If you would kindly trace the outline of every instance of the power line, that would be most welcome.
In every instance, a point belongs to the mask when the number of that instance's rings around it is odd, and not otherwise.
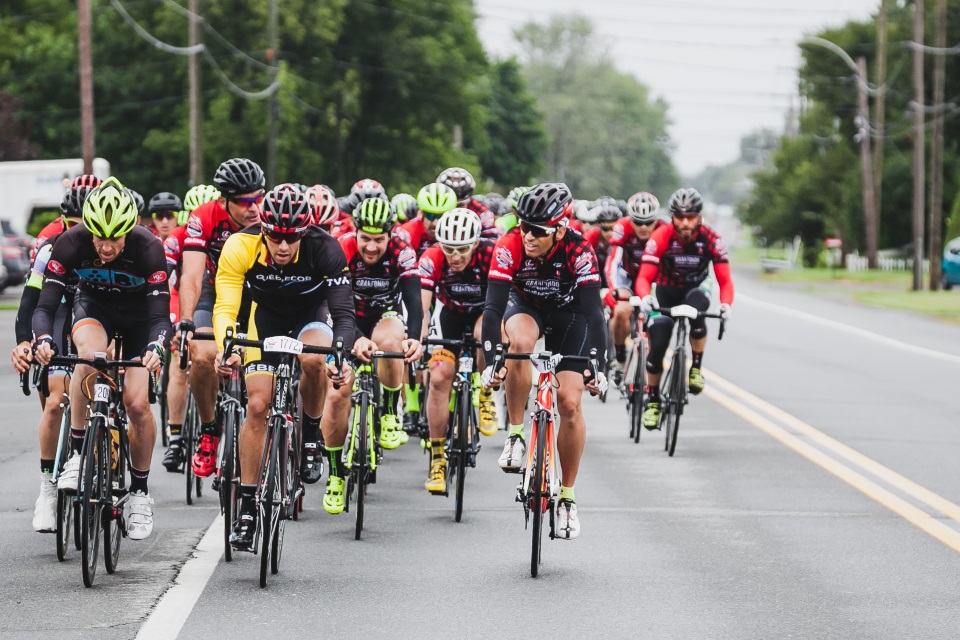
[[[110,0],[113,7],[130,26],[145,40],[151,43],[155,47],[168,53],[185,56],[198,54],[206,50],[204,45],[200,44],[190,47],[179,47],[167,44],[161,41],[148,32],[137,23],[118,0]]]

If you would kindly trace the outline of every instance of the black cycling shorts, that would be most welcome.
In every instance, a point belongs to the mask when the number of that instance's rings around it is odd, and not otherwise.
[[[386,316],[390,316],[395,317],[405,324],[403,316],[397,310],[385,310],[384,312],[369,316],[363,316],[357,315],[356,322],[357,331],[355,341],[361,337],[371,338],[373,332],[378,323]],[[415,337],[419,339],[420,335]]]
[[[556,354],[588,357],[591,350],[586,316],[571,309],[558,309],[543,313],[511,288],[508,300],[508,305],[503,319],[504,325],[513,315],[524,314],[533,318],[538,326],[540,336],[544,337],[546,350]],[[555,371],[572,371],[581,373],[588,368],[586,363],[562,360]]]
[[[145,305],[127,307],[93,297],[82,291],[76,291],[73,312],[73,327],[93,321],[101,325],[106,333],[108,341],[118,334],[122,340],[122,353],[118,354],[118,358],[129,359],[140,358],[150,339],[149,333],[151,324]]]
[[[314,329],[323,331],[333,338],[332,322],[326,301],[303,310],[287,309],[280,311],[257,306],[250,315],[249,328],[247,335],[248,340],[258,340],[269,337],[280,336],[299,338],[303,332]],[[264,372],[273,373],[275,367],[283,354],[274,352],[264,353],[259,349],[247,348],[244,359],[247,374],[254,372]]]

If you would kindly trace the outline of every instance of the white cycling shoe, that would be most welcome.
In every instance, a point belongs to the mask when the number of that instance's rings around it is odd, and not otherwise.
[[[42,480],[40,492],[35,505],[35,511],[33,519],[33,527],[36,532],[43,533],[54,533],[56,529],[57,497],[58,488],[56,483]]]
[[[562,499],[558,502],[557,509],[556,535],[558,539],[565,540],[574,540],[580,535],[580,524],[577,512],[576,502]]]
[[[78,481],[80,466],[80,455],[76,453],[72,453],[58,476],[57,489],[70,493],[77,493]]]
[[[521,471],[522,467],[525,450],[525,444],[523,438],[518,435],[510,435],[505,443],[503,451],[499,459],[499,465],[504,472],[511,473],[517,473]]]
[[[148,537],[152,533],[153,525],[153,515],[152,506],[154,501],[149,495],[142,492],[135,492],[130,494],[128,502],[130,509],[127,519],[127,533],[131,540],[142,540]]]

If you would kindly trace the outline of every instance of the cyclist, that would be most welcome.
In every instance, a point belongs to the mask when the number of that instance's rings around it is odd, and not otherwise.
[[[436,228],[437,244],[427,250],[420,258],[419,265],[424,318],[428,317],[435,293],[440,303],[434,316],[432,331],[445,338],[458,339],[469,331],[480,341],[480,320],[485,302],[488,275],[495,241],[481,238],[481,222],[476,213],[464,208],[456,208],[441,216]],[[432,493],[443,493],[446,488],[446,462],[443,453],[453,379],[456,374],[457,354],[445,348],[434,348],[428,364],[430,391],[426,410],[430,432],[431,466],[425,488]],[[479,412],[479,431],[487,437],[497,432],[498,424],[491,390],[485,389],[481,392]]]
[[[599,291],[600,273],[596,257],[588,242],[579,234],[565,227],[573,206],[569,188],[560,182],[534,185],[521,197],[517,205],[519,228],[498,240],[491,265],[482,329],[485,362],[492,363],[494,346],[501,342],[501,320],[511,351],[532,352],[540,335],[545,336],[547,350],[565,355],[587,356],[591,348],[596,348],[600,365],[598,379],[587,382],[586,389],[595,394],[605,391],[607,383],[602,372],[606,337]],[[557,529],[561,539],[575,539],[581,531],[575,501],[574,487],[585,438],[585,426],[581,408],[581,398],[584,387],[584,366],[561,361],[557,368],[559,425],[558,448],[562,473]],[[506,379],[506,396],[509,421],[509,435],[498,463],[505,472],[519,472],[524,458],[523,417],[532,382],[531,362],[511,360],[508,369],[513,373]],[[503,378],[504,370],[494,372],[489,364],[483,374],[485,387],[497,386]]]
[[[416,217],[418,211],[417,200],[413,195],[406,193],[397,193],[390,201],[396,216],[398,222],[403,223]]]
[[[183,204],[179,197],[169,192],[160,192],[151,197],[148,206],[148,211],[151,215],[152,219],[151,231],[163,241],[169,236],[173,229],[178,226],[178,219],[180,212],[183,208]]]
[[[15,331],[17,344],[11,354],[11,360],[17,373],[23,373],[29,369],[31,362],[31,348],[33,341],[32,318],[41,294],[44,273],[54,244],[63,233],[80,221],[83,203],[90,189],[81,181],[79,186],[73,186],[65,193],[60,206],[62,215],[44,229],[44,238],[31,262],[31,269],[24,286],[16,318]],[[59,399],[66,390],[66,377],[70,372],[66,368],[55,366],[48,369],[49,396],[40,395],[42,414],[39,426],[41,481],[40,494],[36,502],[33,523],[34,530],[43,533],[56,531],[57,486],[52,480],[62,413],[60,402],[49,398]],[[68,340],[72,314],[73,297],[76,287],[75,274],[67,274],[69,279],[65,286],[63,304],[57,308],[54,318],[54,340],[59,352],[64,353]]]
[[[111,177],[89,193],[82,210],[83,223],[64,233],[55,244],[47,263],[41,295],[33,317],[34,353],[40,364],[47,364],[53,355],[54,317],[67,288],[67,274],[74,273],[79,281],[75,295],[72,335],[74,345],[80,358],[92,358],[95,352],[105,352],[114,333],[122,335],[124,356],[141,359],[145,368],[128,368],[124,378],[124,403],[129,420],[131,476],[127,533],[132,540],[149,537],[153,526],[152,500],[147,489],[151,457],[156,438],[156,426],[148,399],[148,370],[157,370],[162,364],[171,328],[168,313],[167,275],[161,242],[147,230],[137,226],[138,216],[134,199],[116,178]],[[85,404],[78,401],[71,404],[71,439],[73,452],[59,476],[59,489],[77,492],[80,455],[85,429]],[[84,398],[83,381],[93,368],[77,364],[71,382],[71,398]]]
[[[645,247],[642,264],[635,283],[635,291],[643,300],[645,314],[660,306],[670,307],[685,303],[701,311],[707,311],[711,298],[701,287],[708,275],[708,266],[711,261],[720,290],[720,314],[728,319],[734,295],[726,245],[716,231],[702,223],[702,198],[695,188],[681,188],[672,194],[669,203],[672,225],[664,225],[652,234]],[[673,319],[658,314],[647,323],[650,348],[646,365],[648,374],[647,403],[643,416],[643,425],[650,430],[657,428],[659,417],[659,384],[663,369],[663,361],[673,328]],[[691,367],[688,378],[690,394],[698,394],[705,388],[701,368],[707,333],[705,318],[690,322]],[[651,282],[656,284],[655,299],[651,292]]]
[[[516,227],[518,221],[516,214],[516,205],[521,195],[530,188],[525,186],[518,186],[510,191],[505,201],[506,213],[496,219],[495,224],[500,236],[504,235],[511,230]]]
[[[595,220],[596,226],[583,234],[584,238],[588,241],[593,248],[598,260],[598,265],[604,265],[608,256],[611,246],[611,241],[616,223],[620,218],[620,210],[615,206],[608,204],[603,204],[594,208],[590,215]],[[610,283],[606,280],[605,275],[601,271],[601,282],[603,288],[610,289]]]
[[[444,184],[431,183],[420,189],[417,198],[418,213],[416,217],[399,226],[397,231],[415,251],[418,258],[429,248],[437,243],[435,233],[437,222],[445,213],[457,207],[457,197],[453,190]]]
[[[60,207],[62,215],[56,219],[44,226],[37,236],[31,249],[30,256],[31,263],[35,260],[39,248],[50,238],[67,230],[76,222],[80,221],[81,212],[83,201],[90,190],[100,185],[102,180],[95,175],[85,174],[76,177],[71,183],[64,194]]]
[[[605,263],[604,274],[609,289],[605,301],[612,311],[609,329],[615,346],[615,358],[617,365],[621,370],[626,360],[625,340],[630,330],[631,307],[629,301],[632,294],[633,284],[639,271],[644,249],[651,234],[663,224],[658,218],[659,203],[656,197],[646,192],[637,192],[628,201],[628,217],[622,218],[615,224],[610,242],[611,248]]]
[[[451,167],[441,172],[435,182],[449,186],[455,193],[457,201],[456,206],[468,209],[478,214],[482,223],[482,236],[496,239],[499,235],[495,225],[495,214],[484,204],[472,196],[477,186],[475,180],[467,170],[457,167]]]
[[[568,226],[571,230],[575,230],[582,235],[593,228],[593,208],[590,202],[585,200],[575,200],[572,211],[573,215],[573,219],[569,222]]]
[[[357,337],[352,352],[362,362],[369,362],[373,351],[402,351],[406,354],[405,363],[413,362],[420,358],[422,350],[418,339],[421,335],[422,315],[420,296],[420,281],[415,252],[400,235],[391,233],[395,224],[390,204],[375,197],[362,201],[353,214],[357,231],[339,239],[349,267],[357,319]],[[330,470],[323,506],[329,514],[341,513],[345,506],[343,462],[341,456],[350,414],[352,385],[344,384],[327,395],[322,425],[324,448],[328,457]],[[381,382],[383,413],[381,418],[379,444],[386,449],[395,449],[409,438],[399,427],[399,421],[396,415],[403,376],[403,365],[397,360],[385,359],[378,362],[378,374]],[[406,334],[399,314],[401,299],[408,312]]]
[[[212,332],[212,314],[216,296],[214,282],[219,257],[225,242],[235,232],[258,221],[265,183],[263,171],[255,162],[245,158],[234,158],[221,163],[214,176],[213,185],[221,194],[220,198],[197,207],[190,215],[185,229],[180,284],[180,328],[190,336],[194,330]],[[218,388],[218,380],[214,368],[216,345],[209,341],[193,341],[191,345],[191,372],[189,384],[195,398],[201,424],[201,437],[192,461],[193,471],[199,477],[207,477],[214,471],[221,427],[215,423],[215,405]]]
[[[353,231],[352,219],[350,215],[340,211],[334,192],[328,186],[317,184],[307,189],[307,196],[313,207],[313,223],[326,231],[336,239]]]
[[[352,346],[355,329],[351,286],[345,258],[336,240],[315,225],[312,200],[292,184],[280,184],[266,193],[259,217],[260,223],[233,234],[223,247],[216,278],[217,298],[213,316],[214,328],[219,350],[216,359],[217,373],[227,375],[242,363],[238,353],[223,361],[222,347],[227,328],[235,325],[240,309],[243,289],[249,287],[254,305],[248,326],[249,339],[287,335],[313,346],[331,346],[334,334],[345,338],[345,347]],[[275,367],[280,354],[262,352],[258,349],[248,349],[244,355],[247,408],[239,439],[241,505],[238,521],[230,542],[239,549],[250,549],[255,528],[255,492],[266,435],[266,417],[273,398]],[[323,355],[300,355],[301,377],[303,451],[300,473],[303,481],[310,484],[319,480],[322,469],[319,447],[320,418],[328,385],[328,372]]]

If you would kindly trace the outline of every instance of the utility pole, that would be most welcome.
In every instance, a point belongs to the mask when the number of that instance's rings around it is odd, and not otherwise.
[[[268,109],[267,156],[267,167],[266,172],[267,186],[270,187],[276,184],[276,144],[279,110],[278,93],[274,91],[269,98]],[[278,41],[277,36],[277,0],[269,0],[268,30],[269,46],[267,54],[268,62],[276,68],[278,63],[277,56]],[[272,78],[276,79],[278,71],[274,70]]]
[[[860,155],[862,168],[862,194],[864,217],[864,232],[869,269],[877,269],[877,212],[875,208],[875,193],[871,163],[870,138],[868,126],[869,120],[869,111],[867,93],[867,68],[866,59],[862,56],[857,59],[857,66],[859,79],[858,86],[858,110],[857,123],[859,130]]]
[[[924,253],[923,249],[924,235],[924,186],[925,182],[924,131],[924,97],[923,52],[921,48],[924,43],[924,0],[914,0],[913,33],[913,82],[914,88],[913,111],[914,128],[913,135],[913,204],[912,208],[913,236],[913,291],[920,291],[923,287],[922,277]]]
[[[947,19],[946,0],[936,0],[934,46],[938,49],[934,61],[933,84],[933,104],[937,110],[934,115],[931,149],[931,169],[929,238],[930,290],[939,291],[941,283],[943,175],[943,160],[944,132],[942,107],[945,93],[945,56],[943,51],[946,46],[946,25]]]
[[[881,0],[877,24],[877,55],[875,85],[882,87],[886,81],[887,47],[887,19],[890,0]],[[876,231],[879,236],[879,228],[882,216],[882,191],[885,138],[878,137],[873,149],[874,210],[876,211]],[[876,124],[876,129],[883,137],[885,128],[885,91],[881,89],[876,94],[874,103],[875,113],[873,120]]]
[[[81,141],[81,148],[83,163],[83,170],[85,174],[92,174],[95,148],[94,100],[91,43],[91,17],[90,0],[78,0],[77,6],[78,12],[78,50],[80,81]]]
[[[188,68],[189,98],[189,132],[190,140],[189,181],[193,186],[204,182],[202,161],[203,155],[203,147],[201,117],[200,68],[200,55],[198,51],[189,55]],[[200,42],[200,26],[198,17],[200,13],[199,0],[189,0],[189,11],[194,15],[189,24],[189,46],[194,47]]]

